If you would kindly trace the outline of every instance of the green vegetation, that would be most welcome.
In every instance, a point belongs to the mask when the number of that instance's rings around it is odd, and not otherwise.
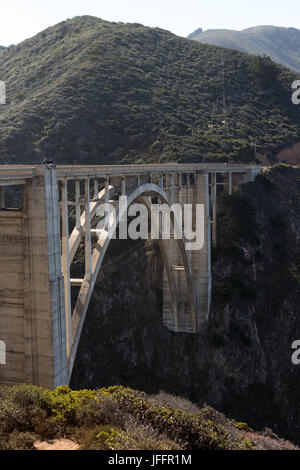
[[[253,432],[253,429],[249,427],[250,426],[246,423],[242,422],[238,422],[234,424],[237,429],[243,430],[249,432]]]
[[[197,30],[188,37],[205,44],[210,44],[238,50],[261,56],[266,55],[271,57],[273,61],[300,72],[300,30],[293,28],[289,28],[270,26],[258,26],[241,31],[223,30],[211,30],[205,31]]]
[[[265,89],[269,89],[275,83],[276,83],[279,71],[274,62],[267,56],[262,56],[264,57],[257,56],[254,60],[251,65],[251,71],[255,80],[260,85]]]
[[[227,116],[223,115],[223,80],[220,49],[176,36],[166,31],[135,24],[110,23],[96,18],[85,16],[63,22],[20,44],[5,49],[0,55],[0,76],[7,84],[7,105],[1,107],[0,122],[0,163],[40,163],[43,156],[51,156],[59,163],[93,164],[98,163],[155,162],[159,161],[200,162],[205,158],[226,161],[248,162],[254,159],[254,138],[258,137],[258,151],[274,157],[278,150],[300,140],[299,108],[291,103],[291,83],[298,75],[272,63],[259,67],[257,58],[232,50],[224,50]]]
[[[169,396],[173,406],[159,404],[168,398],[168,394],[161,394],[157,397],[148,397],[145,393],[122,387],[112,387],[96,391],[86,390],[74,391],[65,386],[58,387],[56,391],[50,391],[30,385],[11,386],[0,386],[0,450],[11,449],[32,449],[37,439],[49,439],[67,437],[75,440],[80,443],[82,449],[107,450],[134,449],[162,450],[221,449],[243,450],[255,447],[254,443],[239,432],[240,426],[212,408],[206,407],[199,410],[189,402],[189,408],[193,409],[194,414],[175,407],[177,398]],[[186,407],[188,401],[178,398],[179,405]]]
[[[270,430],[263,433],[255,433],[246,423],[233,421],[209,406],[199,408],[188,400],[162,392],[149,396],[144,393],[120,386],[116,386],[97,390],[83,390],[75,391],[66,386],[58,387],[54,392],[38,387],[24,384],[17,386],[0,386],[0,450],[32,450],[36,441],[67,438],[77,442],[80,450],[191,450],[195,449],[210,450],[291,449],[296,447],[280,439]],[[271,439],[266,440],[267,434]]]

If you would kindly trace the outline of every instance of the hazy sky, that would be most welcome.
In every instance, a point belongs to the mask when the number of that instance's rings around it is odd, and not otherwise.
[[[2,1],[0,9],[0,45],[15,44],[39,32],[44,29],[61,21],[79,15],[93,15],[109,21],[136,22],[151,26],[157,26],[171,31],[180,36],[186,36],[200,26],[205,29],[220,28],[227,28],[240,30],[252,26],[271,24],[279,26],[292,26],[300,29],[300,0],[144,0],[16,0]]]

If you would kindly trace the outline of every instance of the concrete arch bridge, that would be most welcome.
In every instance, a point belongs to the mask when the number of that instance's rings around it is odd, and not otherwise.
[[[230,194],[241,183],[253,181],[260,168],[252,165],[200,164],[93,166],[59,166],[55,168],[43,166],[0,166],[0,383],[11,384],[26,382],[50,388],[69,383],[89,303],[97,277],[111,239],[110,234],[118,231],[118,223],[135,201],[145,207],[152,218],[151,204],[164,204],[170,207],[176,204],[180,206],[190,205],[193,220],[199,204],[202,208],[202,244],[196,249],[187,249],[187,239],[175,235],[179,232],[185,233],[185,222],[171,212],[169,235],[164,237],[160,214],[154,217],[164,264],[163,297],[163,324],[173,332],[197,333],[209,314],[211,295],[211,244],[217,243],[217,196],[219,191],[226,191]],[[113,227],[110,232],[106,226],[99,231],[99,209],[104,205],[117,209],[113,213]],[[8,199],[14,190],[22,192],[22,208],[9,208]],[[83,261],[84,269],[80,278],[72,278],[72,265],[79,256]],[[119,196],[128,198],[122,212],[117,203]]]

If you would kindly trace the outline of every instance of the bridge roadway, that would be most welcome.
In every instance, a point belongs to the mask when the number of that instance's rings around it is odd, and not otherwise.
[[[166,164],[126,165],[57,165],[56,172],[58,177],[94,176],[116,175],[130,174],[157,173],[179,172],[184,173],[194,173],[199,170],[211,173],[244,173],[247,171],[258,171],[257,165],[250,165],[215,163],[206,164],[202,163],[196,164],[186,164],[168,163]],[[5,185],[23,184],[27,180],[36,176],[38,168],[43,168],[43,165],[0,165],[0,184]]]

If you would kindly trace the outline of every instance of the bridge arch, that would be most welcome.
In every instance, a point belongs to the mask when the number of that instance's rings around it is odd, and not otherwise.
[[[80,339],[89,304],[96,282],[98,275],[111,240],[107,233],[106,237],[102,237],[97,240],[92,256],[92,271],[91,276],[85,276],[81,286],[72,317],[72,342],[69,359],[69,381],[71,378],[72,372],[76,357]],[[116,219],[113,229],[114,234],[123,215],[128,209],[132,203],[138,202],[146,206],[149,216],[151,212],[151,204],[149,197],[157,197],[160,202],[172,207],[167,194],[162,187],[152,183],[146,183],[139,186],[127,196],[127,204],[122,208],[122,212],[116,211]],[[182,238],[178,238],[175,242],[178,244],[178,248],[182,261],[189,294],[189,307],[192,317],[195,330],[196,328],[196,311],[197,301],[192,272],[189,254],[185,249],[185,243]],[[178,322],[178,300],[177,289],[171,261],[168,255],[167,245],[170,240],[163,240],[160,235],[159,244],[163,259],[172,301],[175,329]],[[176,226],[177,222],[175,214],[171,212],[172,223]],[[105,197],[105,192],[101,191],[101,198]],[[161,227],[158,228],[161,236]],[[95,216],[96,211],[92,210]]]

